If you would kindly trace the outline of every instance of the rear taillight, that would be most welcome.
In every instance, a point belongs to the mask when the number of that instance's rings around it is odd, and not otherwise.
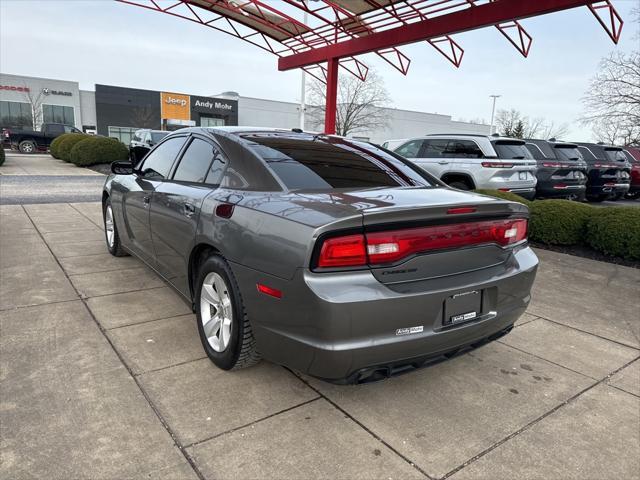
[[[367,264],[365,239],[363,234],[357,234],[327,239],[323,242],[318,261],[318,267],[327,267],[331,268],[338,267],[342,267],[363,266]]]
[[[486,168],[511,168],[515,165],[513,163],[497,162],[482,162],[481,165]]]
[[[559,163],[549,163],[545,162],[544,164],[543,162],[543,167],[554,168],[560,168],[562,165]]]
[[[416,254],[439,250],[459,248],[484,244],[496,244],[502,246],[513,245],[527,238],[527,219],[508,219],[473,222],[448,225],[423,227],[346,236],[327,239],[323,242],[317,264],[318,267],[349,267],[370,265],[370,266],[394,263]]]

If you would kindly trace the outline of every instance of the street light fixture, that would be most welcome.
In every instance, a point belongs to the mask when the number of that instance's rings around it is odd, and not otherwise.
[[[496,100],[502,96],[500,95],[494,95],[496,94],[488,96],[493,99],[493,103],[492,108],[491,119],[490,134],[493,135],[494,133],[494,121],[496,104]]]

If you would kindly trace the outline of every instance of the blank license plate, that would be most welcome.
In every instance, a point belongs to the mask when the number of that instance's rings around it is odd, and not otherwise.
[[[482,299],[482,294],[481,290],[473,290],[475,291],[464,292],[454,295],[445,300],[444,313],[444,325],[450,325],[470,321],[481,315]]]
[[[519,180],[527,180],[528,177],[527,172],[519,172]]]

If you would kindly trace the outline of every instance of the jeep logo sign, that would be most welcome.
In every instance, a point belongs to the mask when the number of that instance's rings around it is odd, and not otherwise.
[[[185,99],[170,97],[172,96],[167,96],[165,99],[165,103],[175,105],[179,105],[183,107],[186,106],[187,102]]]

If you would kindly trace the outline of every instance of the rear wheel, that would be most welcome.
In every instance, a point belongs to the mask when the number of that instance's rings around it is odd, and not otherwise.
[[[195,303],[199,334],[204,349],[211,361],[220,368],[226,370],[245,368],[253,365],[259,361],[261,357],[257,350],[250,322],[245,311],[241,294],[233,273],[224,258],[218,255],[213,255],[204,261],[199,268],[195,284]]]
[[[595,196],[588,196],[587,199],[589,202],[598,203],[605,201],[610,196],[608,195],[599,195]]]
[[[18,146],[20,152],[26,154],[30,154],[35,152],[36,150],[36,146],[34,142],[30,140],[25,140],[21,142],[20,141],[19,148]]]
[[[110,199],[107,199],[104,204],[103,211],[103,215],[105,231],[105,238],[108,250],[113,256],[120,257],[129,255],[124,250],[121,245]]]

